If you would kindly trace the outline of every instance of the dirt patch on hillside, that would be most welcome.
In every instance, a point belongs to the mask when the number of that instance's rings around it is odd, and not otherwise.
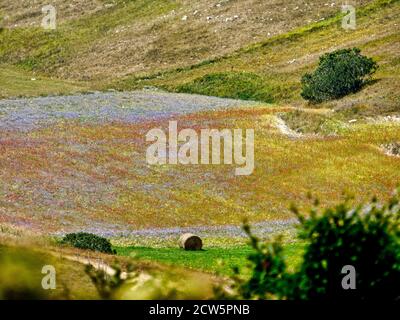
[[[392,142],[392,143],[381,145],[381,147],[387,155],[392,156],[400,157],[400,142]]]

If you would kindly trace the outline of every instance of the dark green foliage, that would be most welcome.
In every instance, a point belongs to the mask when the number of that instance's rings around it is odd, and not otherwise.
[[[283,298],[286,296],[287,283],[288,279],[286,271],[286,265],[283,254],[283,248],[279,241],[271,243],[262,242],[250,232],[250,228],[246,223],[244,226],[244,230],[248,235],[250,239],[250,244],[254,251],[253,253],[249,255],[248,259],[253,267],[250,277],[245,280],[240,277],[239,269],[235,269],[235,276],[234,278],[237,284],[237,289],[240,296],[245,299],[266,299],[274,297]]]
[[[327,209],[320,217],[315,210],[308,219],[301,218],[302,224],[300,238],[307,240],[310,244],[305,248],[304,261],[301,267],[299,281],[300,279],[301,296],[296,298],[313,299],[378,299],[393,300],[400,297],[400,209],[398,199],[392,199],[385,207],[374,201],[366,206],[359,206],[353,209],[345,202],[332,209]],[[341,282],[344,276],[341,272],[344,265],[353,265],[357,273],[356,282],[356,290],[343,290]]]
[[[265,79],[257,74],[244,72],[227,72],[223,73],[217,73],[206,75],[191,82],[178,87],[177,92],[193,93],[226,98],[233,98],[237,99],[262,101],[270,103],[273,102],[273,98],[271,94],[271,90],[267,87]]]
[[[381,299],[393,301],[400,299],[400,204],[397,196],[388,201],[387,205],[381,205],[375,200],[365,206],[350,207],[348,200],[333,208],[325,209],[321,214],[316,208],[311,211],[310,216],[306,218],[293,208],[300,221],[299,238],[307,243],[301,266],[296,272],[288,272],[284,259],[282,247],[279,242],[270,244],[261,242],[249,232],[249,227],[245,225],[245,231],[249,234],[251,246],[256,250],[248,259],[251,263],[251,277],[242,277],[238,271],[234,279],[236,292],[235,298],[258,299],[270,298],[314,300],[372,300]],[[356,289],[345,290],[342,285],[342,280],[348,273],[342,273],[343,266],[352,265],[356,271]]]
[[[360,49],[354,48],[352,49],[344,49],[335,51],[331,53],[324,54],[320,59],[318,67],[313,74],[307,73],[302,77],[302,97],[311,102],[317,103],[342,97],[348,94],[356,92],[361,89],[368,79],[378,68],[377,64],[371,59],[360,54]]]
[[[87,249],[101,252],[110,254],[114,254],[116,252],[112,248],[111,243],[106,239],[102,237],[93,234],[81,232],[79,233],[74,233],[68,234],[62,239],[62,243],[71,245],[77,248],[83,249]]]

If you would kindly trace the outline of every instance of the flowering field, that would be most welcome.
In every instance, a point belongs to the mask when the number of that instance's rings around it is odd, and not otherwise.
[[[119,120],[98,122],[91,118],[80,115],[72,119],[63,117],[53,119],[51,126],[45,124],[24,128],[24,122],[15,130],[2,129],[0,143],[0,174],[1,182],[0,197],[1,223],[28,229],[35,232],[55,234],[81,230],[114,237],[133,235],[139,230],[155,235],[179,227],[223,226],[221,232],[228,230],[233,225],[240,225],[245,217],[253,223],[275,221],[277,226],[294,219],[288,209],[292,201],[306,208],[311,205],[306,194],[310,191],[328,205],[340,200],[344,192],[355,195],[358,200],[366,200],[375,195],[385,199],[400,181],[400,161],[398,157],[385,154],[379,146],[398,140],[400,127],[397,122],[343,124],[340,132],[333,135],[296,135],[278,118],[293,108],[257,105],[251,108],[235,108],[179,114],[165,114],[161,117],[145,117],[139,121],[123,121]],[[235,165],[147,165],[145,135],[152,128],[167,128],[169,119],[177,120],[179,129],[190,128],[197,130],[204,128],[251,128],[255,130],[255,170],[251,176],[234,176]],[[42,115],[43,110],[37,109],[30,117]],[[132,109],[128,114],[136,114]]]

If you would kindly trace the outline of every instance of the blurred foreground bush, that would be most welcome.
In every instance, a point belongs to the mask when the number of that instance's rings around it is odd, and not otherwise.
[[[124,273],[118,264],[113,264],[111,273],[101,269],[97,269],[90,265],[86,266],[86,273],[90,278],[97,290],[100,297],[106,300],[112,299],[121,300],[202,300],[212,298],[212,287],[209,278],[199,273],[188,274],[187,272],[175,270],[135,270],[134,265],[128,265]]]
[[[285,262],[283,248],[279,240],[272,243],[262,242],[252,234],[248,225],[244,227],[250,238],[250,243],[255,252],[248,258],[251,264],[250,275],[237,269],[232,288],[233,294],[226,294],[224,290],[216,290],[220,298],[253,299],[347,300],[400,300],[400,208],[398,194],[383,205],[379,204],[375,199],[369,204],[355,207],[350,206],[347,200],[333,208],[329,208],[319,212],[318,201],[307,219],[293,206],[293,211],[300,219],[299,238],[307,242],[302,264],[296,272],[289,272]],[[348,273],[342,273],[343,266],[352,266],[355,270],[355,289],[343,289],[342,282]]]
[[[10,247],[0,246],[0,300],[29,299],[47,299],[46,293],[40,286],[42,276],[40,271],[44,263],[38,256],[31,254],[25,250],[22,250]]]

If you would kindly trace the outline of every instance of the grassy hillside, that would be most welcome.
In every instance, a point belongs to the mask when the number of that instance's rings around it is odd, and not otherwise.
[[[77,82],[65,80],[62,80],[51,78],[31,72],[12,66],[2,65],[0,68],[0,98],[24,96],[35,96],[58,95],[70,93],[86,91],[89,86],[83,82]]]
[[[400,98],[395,94],[400,88],[398,51],[400,46],[398,28],[400,5],[399,0],[360,1],[357,6],[357,30],[346,31],[341,28],[341,14],[339,5],[326,6],[323,0],[309,6],[300,1],[286,4],[277,1],[223,1],[215,4],[204,0],[195,4],[185,1],[92,1],[84,5],[80,0],[72,8],[63,2],[57,2],[59,24],[56,31],[44,31],[39,26],[41,16],[39,3],[34,7],[21,4],[3,4],[0,9],[5,19],[5,27],[0,34],[0,68],[2,75],[11,74],[16,77],[3,77],[1,96],[32,95],[32,88],[37,88],[37,94],[46,94],[112,88],[127,90],[149,86],[156,86],[172,91],[193,93],[258,100],[270,103],[290,103],[302,107],[305,103],[300,96],[300,77],[314,68],[321,54],[339,48],[359,46],[363,53],[376,59],[381,67],[375,77],[376,81],[359,93],[322,106],[342,110],[348,118],[398,112]],[[82,83],[54,80],[50,82],[21,85],[17,79],[22,78],[48,78],[88,80]]]
[[[39,27],[41,2],[30,6],[20,3],[1,4],[0,9],[4,18],[4,28],[0,35],[0,68],[3,78],[0,96],[31,95],[37,89],[37,94],[44,94],[113,88],[124,90],[149,86],[156,86],[172,91],[251,99],[272,103],[288,103],[302,107],[305,103],[300,96],[300,77],[307,71],[312,70],[323,53],[339,48],[359,46],[363,53],[376,59],[380,66],[373,83],[361,92],[322,106],[341,110],[348,118],[398,112],[399,104],[399,61],[397,53],[400,47],[398,28],[400,5],[398,0],[359,1],[357,5],[357,30],[346,31],[341,28],[340,5],[327,5],[322,1],[318,1],[311,6],[299,1],[284,4],[279,1],[223,1],[216,3],[204,0],[195,3],[187,1],[107,1],[93,0],[87,3],[78,0],[72,7],[61,1],[56,1],[55,6],[58,10],[58,27],[56,31],[45,31]],[[65,79],[34,83],[27,81],[21,85],[18,79],[43,78]],[[82,83],[64,81],[71,78],[86,81]]]
[[[46,31],[39,27],[43,15],[40,10],[45,1],[38,1],[31,5],[26,2],[9,2],[0,4],[0,12],[4,19],[4,29],[0,34],[0,63],[7,63],[49,75],[84,80],[93,79],[106,84],[112,78],[134,73],[153,72],[192,65],[210,59],[223,56],[248,45],[331,16],[340,10],[339,4],[327,5],[324,0],[313,1],[312,5],[300,0],[285,2],[278,0],[246,0],[242,1],[232,0],[215,1],[205,0],[196,1],[178,0],[92,0],[87,2],[80,0],[70,5],[69,1],[55,1],[53,5],[57,8],[58,25],[56,31]],[[371,2],[363,0],[358,4]]]
[[[377,0],[358,9],[358,28],[353,31],[344,31],[340,26],[340,15],[276,36],[223,57],[167,72],[150,73],[144,78],[136,74],[119,79],[108,78],[100,87],[107,88],[129,89],[151,85],[173,90],[258,100],[293,105],[248,110],[198,114],[188,118],[179,118],[183,125],[197,129],[202,125],[229,128],[257,128],[256,172],[251,177],[237,178],[232,176],[232,167],[209,168],[181,166],[148,167],[144,159],[145,147],[142,138],[153,123],[127,125],[118,123],[95,125],[72,121],[55,123],[53,127],[24,132],[8,132],[0,144],[1,177],[3,188],[0,193],[2,215],[0,222],[7,224],[19,223],[32,229],[47,232],[92,227],[101,232],[107,230],[109,221],[118,215],[118,223],[133,228],[143,228],[222,224],[239,224],[245,216],[255,221],[284,219],[290,217],[288,207],[291,200],[307,206],[306,192],[314,189],[321,200],[332,203],[339,199],[344,188],[364,200],[373,194],[384,196],[394,189],[399,180],[398,159],[383,154],[379,145],[398,140],[399,130],[396,125],[363,123],[350,126],[347,120],[361,116],[399,112],[399,35],[397,26],[400,13],[400,2],[396,0]],[[121,42],[121,50],[111,44],[120,37],[121,26],[129,26],[130,32],[139,32],[136,28],[139,23],[148,31],[140,34],[166,50],[180,50],[179,41],[169,44],[151,36],[169,37],[174,35],[169,28],[173,26],[180,29],[179,36],[191,34],[186,45],[199,44],[192,38],[205,34],[193,24],[187,31],[182,25],[187,21],[180,18],[183,13],[194,8],[187,2],[137,0],[102,4],[86,14],[66,16],[55,33],[24,25],[25,18],[11,13],[12,5],[1,8],[8,12],[10,21],[18,21],[22,26],[5,28],[0,35],[0,61],[10,63],[3,67],[2,95],[62,93],[90,88],[100,84],[96,82],[77,83],[45,78],[41,73],[56,74],[72,78],[74,73],[90,78],[97,74],[118,76],[122,65],[125,73],[147,59],[120,60],[122,56],[131,58],[130,49],[141,55],[152,47],[134,37],[136,45],[145,45],[144,50],[136,50],[127,42]],[[375,58],[380,66],[375,82],[357,94],[319,106],[320,110],[309,110],[305,113],[292,108],[305,105],[299,96],[301,75],[315,66],[320,55],[337,47],[359,46],[364,53]],[[319,133],[321,136],[304,136],[294,141],[279,130],[279,118],[283,118],[293,128],[305,133]],[[245,2],[227,1],[209,10],[215,14],[222,11],[227,14],[244,7]],[[293,23],[299,23],[315,9],[292,8],[285,10]],[[177,63],[188,64],[184,50],[164,66],[170,69]],[[239,40],[250,32],[251,24],[245,19],[241,33],[237,37],[240,45],[251,40]],[[145,55],[154,65],[143,64],[148,68],[163,69],[157,56]],[[203,24],[211,29],[226,22],[216,21]],[[251,9],[261,8],[265,2],[253,0]],[[100,68],[94,73],[89,64],[79,59],[86,59]],[[201,1],[197,5],[209,8],[210,2]],[[326,8],[325,13],[338,12],[337,8]],[[107,55],[106,64],[102,65],[101,54]],[[237,30],[233,28],[228,33],[233,36]],[[106,51],[100,44],[111,45]],[[176,21],[176,26],[165,21]],[[253,190],[248,195],[242,190]]]
[[[197,109],[205,103],[204,97],[174,97],[167,110],[159,105],[166,96],[149,90],[147,100],[137,92],[131,100],[127,95],[91,95],[94,99],[44,99],[2,102],[0,134],[0,298],[19,283],[26,285],[25,292],[36,291],[40,282],[40,266],[53,263],[61,273],[59,290],[47,298],[97,298],[98,294],[77,258],[104,259],[109,265],[115,260],[124,265],[132,261],[137,271],[170,277],[183,289],[190,278],[205,285],[194,297],[209,298],[214,275],[179,269],[182,267],[229,275],[233,265],[243,266],[250,251],[235,228],[247,218],[252,225],[258,223],[265,237],[283,233],[290,267],[298,265],[303,245],[293,242],[293,215],[289,208],[293,202],[302,210],[313,206],[308,194],[311,190],[324,206],[332,206],[342,199],[344,192],[354,196],[355,201],[362,202],[375,195],[384,201],[398,185],[400,178],[400,163],[398,154],[388,152],[387,145],[397,150],[400,136],[399,122],[385,119],[383,115],[400,115],[400,65],[399,0],[357,1],[357,30],[346,31],[341,28],[340,4],[319,0],[308,4],[302,0],[219,0],[96,0],[52,1],[58,11],[58,26],[56,31],[45,31],[39,27],[42,15],[40,9],[47,0],[0,2],[0,15],[3,19],[0,30],[0,98],[48,95],[113,89],[131,90],[150,86],[172,91],[260,101],[263,103],[245,105],[238,101],[228,109]],[[255,170],[251,176],[234,176],[235,165],[173,165],[151,166],[146,162],[146,132],[155,127],[167,130],[168,123],[164,116],[173,117],[181,128],[255,129]],[[302,75],[315,68],[322,54],[344,47],[357,47],[378,62],[379,68],[372,81],[361,91],[338,100],[309,106],[300,96]],[[17,248],[7,239],[61,234],[83,230],[111,237],[119,256],[113,257],[63,247],[53,242]],[[206,246],[204,251],[191,253],[176,249],[176,236],[183,228],[199,230]],[[160,298],[157,291],[139,290],[139,297]],[[123,122],[117,115],[141,119],[142,121]],[[182,105],[189,106],[187,113],[176,113]],[[51,115],[52,122],[46,122],[47,113]],[[182,291],[182,297],[194,298]]]
[[[341,15],[302,27],[251,46],[219,59],[212,60],[190,67],[143,77],[131,76],[114,84],[116,88],[125,89],[141,87],[147,85],[160,87],[174,91],[207,94],[225,97],[237,97],[279,103],[289,103],[302,107],[304,103],[300,96],[300,79],[304,73],[313,69],[322,54],[340,48],[357,46],[362,49],[363,54],[373,57],[381,65],[375,76],[376,81],[361,92],[340,100],[322,105],[324,107],[332,107],[339,110],[346,109],[345,113],[350,117],[355,117],[359,114],[364,115],[385,114],[399,111],[400,70],[398,53],[400,49],[400,36],[398,32],[398,23],[400,16],[400,2],[396,0],[378,0],[357,9],[357,29],[353,31],[346,31],[341,28]]]

